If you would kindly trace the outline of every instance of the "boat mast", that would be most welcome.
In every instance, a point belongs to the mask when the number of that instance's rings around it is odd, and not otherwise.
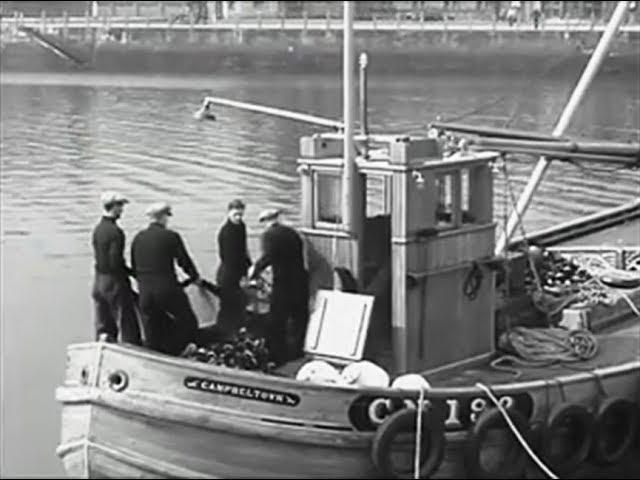
[[[565,132],[573,116],[581,103],[588,88],[595,77],[607,55],[616,33],[624,18],[629,2],[625,1],[619,1],[605,30],[600,40],[570,97],[552,134],[553,137],[561,137]],[[515,207],[508,220],[504,231],[499,238],[496,245],[496,254],[502,254],[508,244],[509,240],[523,217],[550,163],[547,157],[541,156],[532,173]]]
[[[342,196],[342,219],[344,227],[347,233],[356,234],[356,225],[358,216],[357,205],[354,196],[357,189],[357,168],[355,162],[355,155],[353,135],[354,131],[354,111],[355,107],[354,88],[354,71],[355,51],[353,27],[354,1],[343,1],[343,120],[344,124],[343,153]]]

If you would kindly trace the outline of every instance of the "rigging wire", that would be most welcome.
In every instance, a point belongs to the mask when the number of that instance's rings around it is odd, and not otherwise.
[[[547,476],[552,479],[558,479],[559,477],[552,472],[535,453],[513,423],[508,413],[503,406],[498,400],[489,387],[481,383],[477,383],[476,386],[485,392],[498,409],[504,418],[508,426],[518,441],[530,457]]]

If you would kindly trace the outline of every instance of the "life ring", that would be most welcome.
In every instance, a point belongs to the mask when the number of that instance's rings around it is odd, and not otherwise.
[[[392,458],[393,450],[393,443],[399,435],[409,433],[416,434],[417,410],[413,408],[406,408],[393,413],[377,430],[373,438],[372,459],[374,464],[384,478],[413,478],[413,460],[408,467],[395,465]],[[420,478],[427,478],[438,469],[443,459],[445,449],[444,418],[436,414],[434,408],[430,407],[423,412],[422,421],[421,455]],[[410,455],[413,459],[413,449]]]
[[[465,466],[468,474],[474,478],[499,479],[521,478],[524,474],[527,463],[527,456],[513,435],[500,411],[495,407],[484,411],[470,430],[465,451]],[[487,468],[483,463],[482,452],[489,432],[496,429],[506,430],[508,435],[513,439],[514,447],[505,452],[505,457],[498,468],[494,469]],[[527,420],[519,411],[509,409],[508,413],[510,418],[522,436],[529,442],[531,435],[530,428]]]
[[[594,438],[591,449],[591,457],[598,464],[607,465],[616,463],[623,458],[633,443],[638,430],[638,406],[631,401],[619,398],[606,398],[599,407],[595,421]]]
[[[561,476],[572,472],[586,460],[592,443],[594,419],[587,409],[579,405],[567,403],[560,403],[553,407],[548,417],[543,434],[542,451],[545,459]]]

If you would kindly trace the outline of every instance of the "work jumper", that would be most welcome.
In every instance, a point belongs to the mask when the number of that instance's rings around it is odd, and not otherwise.
[[[267,266],[271,265],[273,272],[273,286],[270,304],[270,319],[269,332],[267,336],[268,345],[273,359],[276,363],[281,364],[302,356],[309,313],[308,308],[309,295],[308,274],[304,267],[303,248],[303,243],[297,232],[292,228],[276,223],[265,230],[262,236],[262,256],[256,263],[253,278],[257,277]],[[292,337],[293,346],[289,348],[288,336]]]
[[[117,224],[115,219],[104,215],[93,231],[92,240],[95,262],[95,277],[92,292],[95,308],[95,322],[96,340],[105,333],[111,341],[116,341],[120,332],[121,341],[137,345],[141,345],[140,331],[134,305],[134,301],[128,277],[131,271],[127,266],[123,257],[125,238],[124,233]]]
[[[227,220],[221,228],[218,234],[218,249],[220,260],[220,265],[217,272],[216,281],[221,288],[220,293],[220,309],[217,322],[218,327],[228,333],[238,327],[245,317],[246,299],[240,285],[241,278],[246,275],[247,270],[251,263],[247,248],[246,225],[242,222],[237,224]]]
[[[179,354],[189,342],[193,342],[199,325],[187,297],[177,279],[175,271],[175,261],[192,280],[199,279],[199,274],[187,251],[180,235],[158,223],[153,222],[146,229],[139,232],[134,238],[131,249],[132,267],[138,281],[140,293],[140,306],[145,343],[148,348],[168,354]]]

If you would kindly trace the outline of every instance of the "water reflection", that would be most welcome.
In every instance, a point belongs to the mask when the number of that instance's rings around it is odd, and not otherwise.
[[[125,192],[132,201],[122,222],[129,239],[145,224],[144,209],[149,202],[165,198],[174,204],[174,227],[182,232],[202,271],[211,278],[215,265],[215,232],[223,218],[226,202],[240,196],[247,202],[251,247],[256,252],[257,212],[267,205],[285,209],[289,222],[297,222],[299,186],[295,166],[299,136],[313,132],[313,128],[280,119],[224,109],[216,122],[193,122],[191,115],[206,93],[300,110],[337,119],[341,106],[340,83],[332,76],[277,75],[242,77],[152,77],[2,74],[0,182],[2,263],[3,441],[5,474],[53,474],[61,472],[54,451],[60,425],[52,391],[63,375],[65,344],[90,338],[91,314],[88,291],[91,269],[89,234],[99,214],[97,200],[100,191],[109,188]],[[371,128],[405,132],[424,132],[425,125],[437,116],[452,117],[474,110],[467,122],[551,131],[575,76],[534,83],[512,76],[450,76],[378,78],[371,79]],[[639,174],[624,172],[602,174],[557,162],[551,169],[527,217],[528,230],[629,201],[638,195]],[[638,140],[640,95],[636,74],[630,72],[599,77],[572,127],[572,133],[617,140]],[[516,193],[521,189],[534,161],[524,157],[511,162],[509,170]],[[496,219],[501,221],[505,200],[503,180],[496,181]]]

